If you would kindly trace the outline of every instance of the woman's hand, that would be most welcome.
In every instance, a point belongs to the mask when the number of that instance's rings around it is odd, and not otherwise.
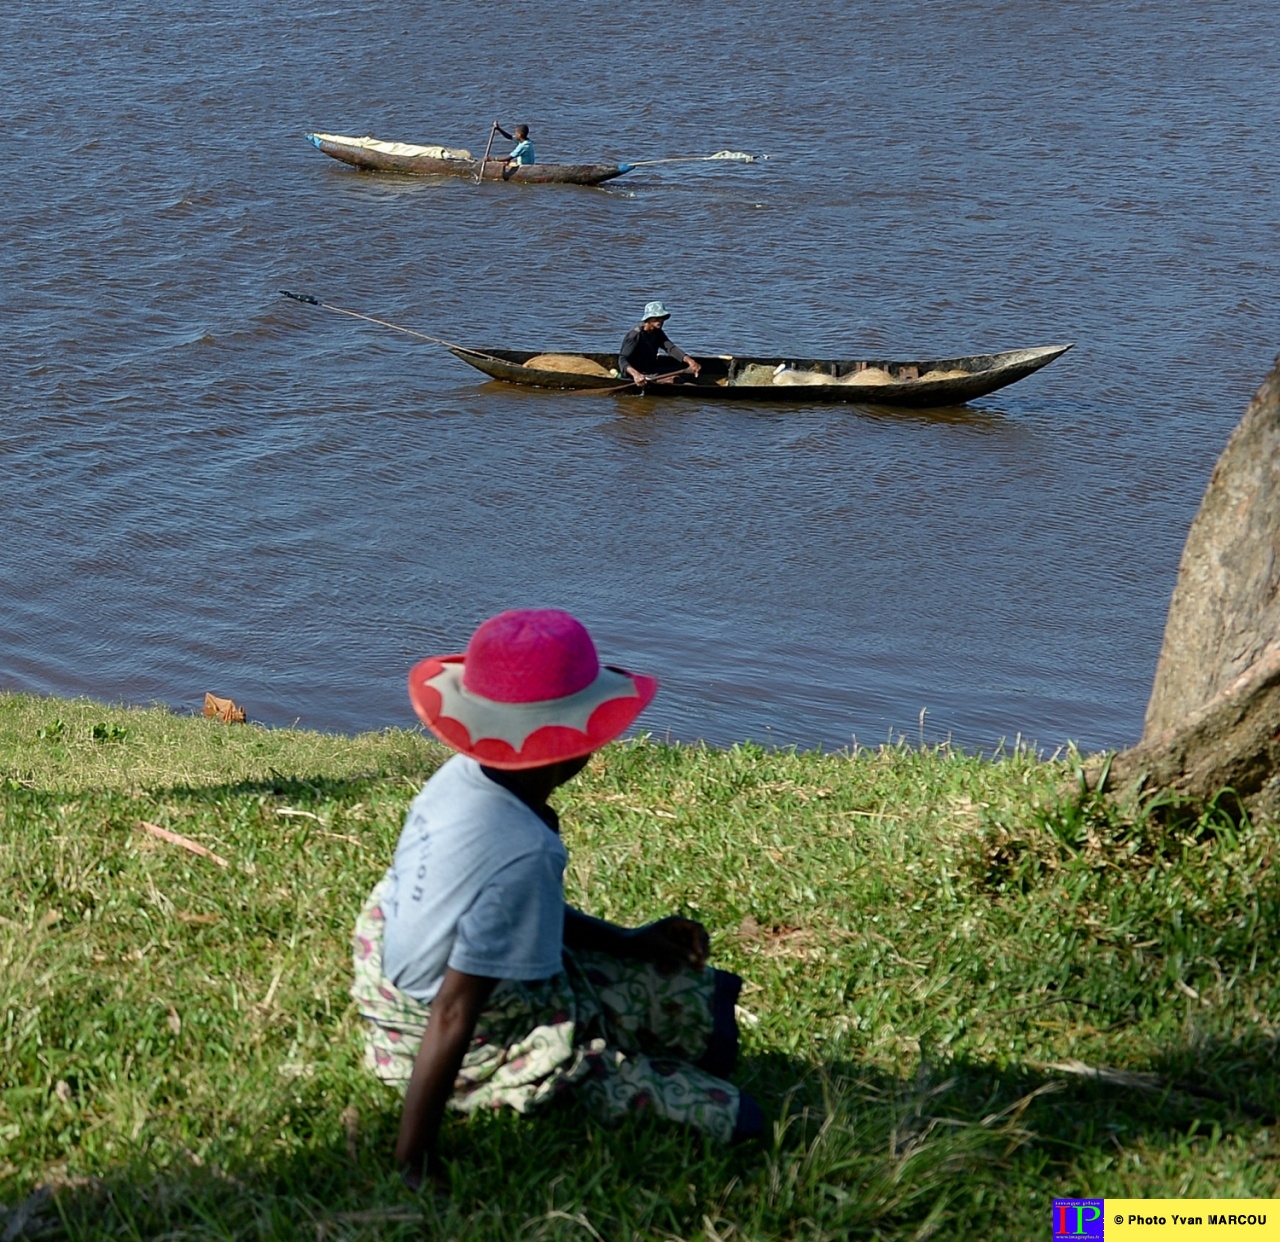
[[[635,957],[655,963],[661,972],[669,974],[683,966],[698,970],[705,969],[710,951],[709,935],[701,924],[693,920],[677,916],[670,916],[634,930],[632,948]]]
[[[566,948],[600,952],[655,963],[661,972],[669,974],[683,967],[700,970],[706,967],[711,942],[705,928],[694,920],[673,916],[631,930],[593,917],[566,906],[564,932]]]
[[[416,1165],[410,1164],[402,1165],[400,1169],[401,1179],[405,1187],[416,1194],[429,1181],[433,1190],[440,1194],[448,1194],[450,1189],[450,1180],[447,1167],[436,1152],[428,1152],[425,1161],[425,1177],[422,1161]]]

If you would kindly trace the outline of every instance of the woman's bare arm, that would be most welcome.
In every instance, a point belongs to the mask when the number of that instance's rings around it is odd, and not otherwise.
[[[706,929],[694,920],[673,916],[633,929],[628,929],[588,915],[566,905],[563,940],[567,948],[601,951],[619,957],[653,961],[666,971],[686,965],[699,970],[706,966],[710,947]]]
[[[424,1159],[430,1175],[439,1176],[442,1170],[438,1149],[438,1137],[444,1109],[452,1093],[457,1074],[473,1036],[476,1022],[498,980],[447,969],[441,987],[430,1007],[430,1016],[407,1088],[395,1151],[396,1163],[406,1184],[415,1189],[422,1183]]]

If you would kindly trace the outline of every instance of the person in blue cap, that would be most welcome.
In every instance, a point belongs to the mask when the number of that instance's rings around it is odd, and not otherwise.
[[[696,379],[701,369],[700,364],[671,341],[664,331],[664,323],[671,314],[662,301],[650,301],[644,308],[642,323],[627,333],[619,351],[618,371],[620,375],[627,376],[639,387],[671,373],[670,367],[664,364],[660,367],[658,354],[663,351],[681,363]]]

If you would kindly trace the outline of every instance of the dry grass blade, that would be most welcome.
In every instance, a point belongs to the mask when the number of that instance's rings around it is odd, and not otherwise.
[[[592,1225],[584,1213],[571,1213],[560,1210],[554,1209],[545,1214],[544,1219],[548,1221],[555,1220],[564,1220],[576,1225],[586,1231],[597,1242],[605,1242],[604,1238]]]
[[[372,1227],[374,1236],[382,1236],[380,1227],[395,1224],[417,1224],[423,1221],[423,1212],[406,1205],[394,1205],[358,1210],[332,1213],[322,1218],[313,1220],[316,1242],[327,1242],[331,1237],[352,1236],[351,1227],[356,1227],[358,1236],[369,1236],[368,1232],[360,1226]]]
[[[1145,1090],[1159,1090],[1164,1084],[1159,1075],[1148,1072],[1125,1071],[1103,1066],[1097,1067],[1089,1065],[1076,1059],[1069,1059],[1062,1062],[1048,1063],[1045,1068],[1079,1077],[1113,1085]]]
[[[406,1206],[399,1207],[392,1206],[381,1208],[374,1208],[356,1211],[335,1213],[330,1219],[346,1223],[389,1222],[413,1222],[422,1219],[422,1211]]]
[[[203,857],[207,857],[218,865],[225,868],[230,865],[227,860],[198,842],[145,820],[139,822],[139,828],[153,836]]]
[[[359,1110],[354,1104],[349,1104],[339,1116],[343,1126],[347,1156],[353,1164],[357,1161],[359,1152],[358,1148],[360,1115]]]

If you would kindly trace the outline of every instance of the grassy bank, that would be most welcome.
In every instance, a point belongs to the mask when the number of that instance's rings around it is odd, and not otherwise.
[[[993,762],[949,751],[885,748],[848,757],[675,747],[642,742],[608,748],[558,799],[570,851],[569,896],[588,911],[629,924],[679,909],[711,929],[717,962],[748,977],[741,1084],[762,1099],[773,1123],[764,1148],[719,1150],[692,1134],[642,1118],[602,1131],[569,1109],[528,1123],[509,1115],[448,1123],[454,1193],[411,1197],[388,1168],[398,1102],[365,1073],[347,990],[349,929],[360,900],[388,862],[408,797],[445,755],[418,732],[389,732],[346,739],[89,704],[0,695],[0,1134],[0,1236],[23,1217],[75,1238],[653,1238],[1046,1237],[1052,1196],[1280,1196],[1277,1046],[1280,1006],[1280,861],[1275,828],[1207,817],[1173,832],[1056,797],[1069,768],[1018,751]],[[141,825],[197,841],[213,855],[196,854]]]

